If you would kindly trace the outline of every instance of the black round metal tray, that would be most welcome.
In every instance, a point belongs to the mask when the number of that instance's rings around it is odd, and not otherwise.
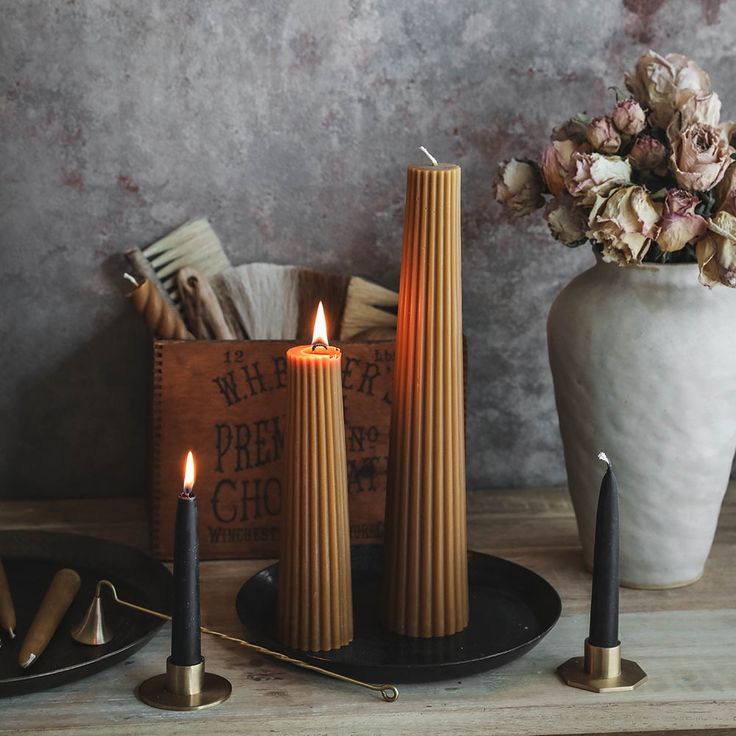
[[[166,613],[170,612],[173,587],[171,573],[161,564],[139,550],[120,544],[94,538],[67,534],[25,531],[0,532],[0,552],[10,585],[17,617],[17,638],[11,641],[5,638],[0,653],[0,698],[44,690],[85,677],[117,663],[141,648],[164,623],[159,619],[118,606],[111,602],[108,593],[103,593],[105,614],[114,636],[109,643],[99,646],[85,646],[71,639],[70,630],[79,622],[91,600],[98,580],[109,579],[116,587],[120,598]],[[18,663],[18,653],[25,634],[54,573],[65,566],[75,569],[81,577],[80,590],[44,653],[29,669],[23,670]]]
[[[248,580],[239,591],[236,601],[237,612],[250,640],[269,648],[352,677],[370,681],[398,683],[435,681],[465,676],[497,667],[518,658],[535,646],[557,622],[561,612],[561,600],[553,587],[539,575],[510,561],[477,552],[469,552],[469,626],[462,632],[451,636],[429,639],[416,639],[395,634],[387,630],[379,620],[383,558],[383,547],[379,545],[359,545],[351,549],[354,619],[354,640],[347,646],[332,652],[303,652],[287,648],[279,642],[276,632],[278,583],[278,563],[264,569]]]

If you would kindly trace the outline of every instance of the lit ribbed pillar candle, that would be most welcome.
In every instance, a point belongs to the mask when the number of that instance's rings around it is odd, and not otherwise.
[[[391,631],[415,637],[444,636],[463,630],[468,624],[468,594],[464,436],[464,402],[461,306],[460,167],[442,164],[434,166],[411,165],[408,170],[393,393],[385,539],[385,620]]]
[[[281,550],[279,570],[278,625],[281,641],[290,647],[307,651],[333,650],[348,644],[353,638],[352,600],[347,485],[346,448],[342,392],[340,349],[327,345],[326,328],[319,328],[319,318],[325,323],[321,302],[312,346],[301,346],[288,349],[287,356],[288,409],[286,431],[286,454],[287,470],[282,513]]]

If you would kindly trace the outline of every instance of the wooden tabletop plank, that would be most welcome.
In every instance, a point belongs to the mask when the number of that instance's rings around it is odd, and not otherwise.
[[[212,734],[313,733],[510,734],[701,733],[736,733],[736,576],[733,571],[736,548],[736,488],[733,483],[725,502],[713,550],[704,578],[693,586],[669,591],[621,590],[621,633],[625,657],[636,659],[649,674],[650,680],[635,692],[599,696],[563,686],[554,670],[566,658],[580,654],[586,632],[591,576],[584,570],[570,500],[563,488],[477,493],[469,495],[469,538],[471,548],[512,559],[544,575],[563,598],[563,617],[547,638],[528,655],[500,669],[461,680],[402,686],[398,703],[384,704],[375,694],[285,666],[227,643],[204,638],[208,669],[230,678],[235,688],[231,699],[215,711],[181,714],[153,710],[138,703],[132,692],[140,681],[163,670],[169,646],[169,627],[165,627],[146,648],[121,664],[88,679],[42,693],[0,700],[0,733],[89,734]],[[84,533],[147,547],[146,505],[140,500],[125,499],[109,501],[0,502],[0,529],[29,528]],[[203,562],[201,571],[203,624],[240,637],[243,631],[234,609],[234,598],[243,581],[270,562],[261,559]]]
[[[383,703],[375,693],[282,666],[230,644],[205,638],[204,649],[208,669],[231,679],[234,689],[232,698],[217,709],[203,713],[170,713],[147,708],[134,698],[133,691],[140,681],[163,670],[169,647],[168,626],[138,655],[93,677],[56,690],[1,701],[0,732],[33,733],[207,733],[216,728],[217,734],[408,733],[489,734],[544,734],[610,732],[638,732],[648,729],[713,729],[733,726],[736,665],[732,647],[724,646],[724,636],[736,630],[736,610],[624,614],[620,623],[625,656],[635,657],[649,675],[649,681],[631,693],[597,695],[564,686],[554,671],[567,657],[580,654],[588,622],[585,615],[565,616],[549,636],[530,654],[500,669],[465,678],[429,684],[400,686],[400,700],[393,704]]]

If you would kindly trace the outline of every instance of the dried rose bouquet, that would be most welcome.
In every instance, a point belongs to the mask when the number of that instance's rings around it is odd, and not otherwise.
[[[721,283],[736,289],[736,155],[732,146],[736,122],[720,122],[720,99],[711,89],[708,74],[692,60],[674,53],[663,57],[650,50],[641,56],[625,80],[630,96],[616,89],[617,102],[610,115],[591,118],[579,114],[553,131],[552,140],[543,153],[540,163],[514,159],[500,165],[495,185],[495,197],[514,217],[522,216],[542,207],[552,235],[569,247],[591,241],[603,259],[623,266],[645,262],[698,262],[701,282],[708,286]]]

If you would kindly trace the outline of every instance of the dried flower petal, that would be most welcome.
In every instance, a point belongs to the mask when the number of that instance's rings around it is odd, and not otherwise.
[[[680,116],[679,126],[683,128],[692,123],[699,123],[715,127],[719,127],[721,104],[720,99],[716,93],[712,92],[703,96],[693,95],[685,102],[679,110]]]
[[[696,240],[704,235],[707,229],[707,221],[695,212],[695,208],[701,202],[698,197],[679,189],[673,188],[668,190],[664,201],[662,217],[660,224],[660,232],[657,238],[657,243],[662,251],[673,252],[681,250],[688,243]]]
[[[650,122],[656,127],[666,129],[673,117],[676,110],[681,108],[690,97],[695,96],[701,97],[711,92],[710,80],[707,73],[693,61],[679,54],[671,54],[663,57],[650,50],[644,54],[637,60],[634,71],[626,74],[626,86],[632,93],[650,112]]]
[[[541,174],[550,192],[557,197],[566,192],[565,181],[568,175],[572,161],[572,156],[578,149],[580,145],[571,140],[564,140],[551,142],[545,150],[542,157]]]
[[[662,177],[666,175],[668,171],[668,155],[667,148],[659,140],[647,135],[643,135],[636,140],[629,154],[628,159],[635,170],[644,171],[649,171],[658,176]]]
[[[630,186],[617,189],[607,198],[600,197],[590,214],[588,236],[602,245],[602,256],[604,261],[625,265],[640,263],[648,251],[652,241],[658,234],[659,212],[646,191],[641,186]]]
[[[718,211],[709,224],[707,233],[696,243],[696,254],[700,271],[699,279],[705,286],[712,287],[719,283],[736,289],[736,216],[724,211]]]
[[[550,201],[545,209],[545,215],[551,234],[559,241],[568,246],[577,246],[586,241],[587,217],[583,208],[574,206],[572,199],[568,196],[562,199],[554,199]]]
[[[640,104],[634,98],[629,98],[618,102],[614,108],[611,118],[613,123],[620,132],[626,135],[637,135],[644,130],[646,123],[646,116],[644,111]]]
[[[613,154],[617,152],[621,145],[621,137],[611,118],[603,116],[593,119],[588,126],[586,134],[587,140],[595,151],[599,151],[608,154]]]
[[[607,156],[597,153],[588,154],[577,152],[572,155],[572,164],[566,182],[568,192],[577,199],[579,204],[592,206],[598,196],[604,196],[619,186],[630,183],[631,173],[631,166],[627,161],[617,156]]]
[[[693,191],[707,191],[714,187],[722,178],[731,161],[730,157],[733,150],[717,128],[702,123],[691,123],[681,130],[674,120],[668,129],[668,135],[672,149],[670,160],[673,172],[679,187]]]
[[[496,200],[504,206],[515,218],[528,214],[544,205],[544,199],[542,195],[542,181],[536,166],[528,162],[513,159],[499,165],[498,172],[494,187]]]

